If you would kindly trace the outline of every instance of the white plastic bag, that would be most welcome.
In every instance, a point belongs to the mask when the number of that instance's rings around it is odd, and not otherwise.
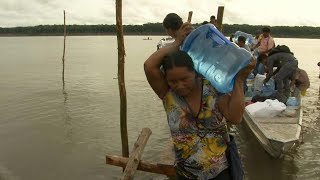
[[[275,100],[268,99],[263,102],[258,102],[248,105],[246,108],[250,114],[254,117],[274,117],[278,115],[283,111],[286,109],[286,105],[283,103],[276,100]]]

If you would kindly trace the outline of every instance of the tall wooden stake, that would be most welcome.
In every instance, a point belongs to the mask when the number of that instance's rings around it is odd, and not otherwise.
[[[217,22],[217,27],[220,32],[222,32],[223,28],[222,25],[224,10],[224,6],[220,6],[218,7]]]
[[[192,15],[193,15],[193,11],[189,11],[188,16],[188,22],[191,23]]]
[[[127,107],[126,90],[125,86],[124,69],[125,57],[124,40],[123,36],[122,17],[122,0],[116,0],[116,20],[117,32],[118,54],[118,81],[120,97],[120,126],[122,145],[122,156],[125,157],[129,157],[128,137],[127,128]]]
[[[64,40],[63,51],[62,64],[63,66],[62,71],[62,75],[63,89],[64,91],[65,84],[65,80],[64,76],[65,72],[64,74],[65,70],[65,52],[66,36],[66,23],[65,10],[63,11],[64,15]]]

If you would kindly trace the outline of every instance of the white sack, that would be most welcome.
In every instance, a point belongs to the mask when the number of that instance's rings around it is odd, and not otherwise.
[[[286,109],[286,105],[284,103],[280,102],[277,99],[275,100],[268,99],[263,102],[257,102],[246,106],[246,108],[250,114],[254,117],[274,117],[278,115],[283,111]]]

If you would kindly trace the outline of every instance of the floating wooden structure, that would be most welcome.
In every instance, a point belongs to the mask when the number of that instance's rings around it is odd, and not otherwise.
[[[129,158],[128,144],[127,121],[127,114],[126,93],[124,79],[124,58],[125,54],[124,45],[123,35],[122,20],[122,0],[116,0],[116,22],[117,30],[118,52],[118,80],[120,95],[120,119],[122,147],[122,156],[110,155],[106,155],[106,164],[117,166],[124,168],[124,171],[121,180],[130,180],[134,178],[134,173],[138,170],[165,175],[169,177],[174,177],[176,174],[175,169],[173,163],[169,164],[163,163],[157,163],[140,160],[145,146],[152,132],[149,128],[143,128],[134,146],[131,154]],[[193,12],[189,10],[188,17],[188,22],[191,22]],[[222,23],[222,19],[220,22]]]

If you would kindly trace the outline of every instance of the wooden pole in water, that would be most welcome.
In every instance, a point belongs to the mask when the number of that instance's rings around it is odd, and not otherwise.
[[[118,81],[120,97],[120,129],[121,133],[122,149],[122,156],[125,157],[129,157],[128,137],[127,126],[127,105],[126,90],[125,86],[124,69],[125,57],[124,40],[123,36],[122,15],[122,0],[116,0],[116,19],[117,33],[118,55]]]
[[[192,15],[193,15],[193,11],[189,11],[188,18],[188,22],[191,23]]]
[[[65,72],[64,74],[65,70],[65,52],[66,36],[66,23],[65,10],[63,11],[64,15],[64,41],[63,50],[62,65],[63,65],[62,72],[62,76],[63,88],[64,90],[65,85],[65,81],[63,80],[65,80],[64,76]]]
[[[224,10],[224,6],[220,6],[218,7],[217,20],[217,27],[220,32],[222,32],[223,28],[222,25]]]

